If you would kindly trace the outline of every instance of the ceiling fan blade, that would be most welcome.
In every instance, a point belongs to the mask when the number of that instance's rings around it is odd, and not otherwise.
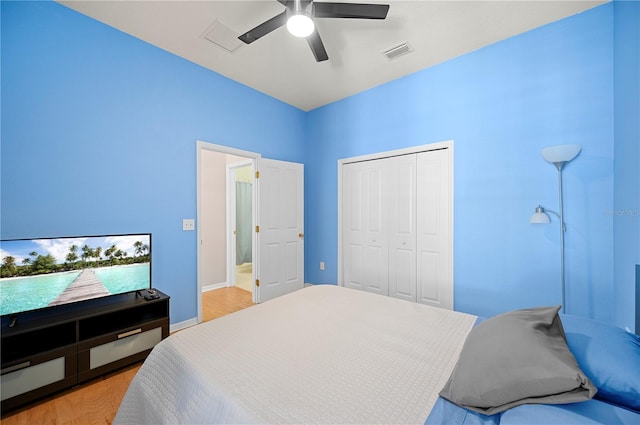
[[[316,28],[311,35],[306,38],[316,60],[316,62],[320,62],[328,60],[328,56],[325,48],[318,32]]]
[[[255,41],[271,32],[287,23],[287,9],[281,13],[281,14],[277,15],[245,33],[239,36],[238,38],[245,43],[249,44]]]
[[[342,3],[318,2],[313,2],[313,16],[319,18],[344,18],[367,19],[385,19],[389,9],[389,5],[383,4]]]

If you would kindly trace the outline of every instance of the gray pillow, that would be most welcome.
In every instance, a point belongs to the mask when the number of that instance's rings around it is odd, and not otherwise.
[[[501,412],[518,405],[529,403],[546,404],[559,404],[583,401],[593,397],[597,389],[580,369],[573,355],[568,348],[564,331],[557,313],[561,306],[520,310],[506,313],[486,320],[472,329],[466,340],[457,363],[448,381],[439,395],[460,406],[487,415]]]

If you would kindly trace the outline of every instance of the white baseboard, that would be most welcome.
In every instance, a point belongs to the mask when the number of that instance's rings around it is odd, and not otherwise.
[[[173,324],[170,325],[170,334],[177,331],[190,327],[197,324],[197,318],[191,318],[193,319],[188,319],[188,320]]]
[[[222,283],[217,283],[203,286],[202,288],[202,292],[206,292],[217,289],[224,288],[228,286],[226,282],[220,282]]]

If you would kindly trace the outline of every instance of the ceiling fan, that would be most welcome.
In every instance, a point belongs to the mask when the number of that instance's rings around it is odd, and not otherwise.
[[[289,32],[298,37],[306,37],[309,45],[317,62],[326,61],[328,57],[326,50],[313,22],[313,18],[340,18],[363,19],[385,19],[390,5],[382,4],[316,2],[312,0],[276,0],[287,8],[284,11],[238,37],[244,43],[249,44],[268,34],[278,28],[286,24]]]

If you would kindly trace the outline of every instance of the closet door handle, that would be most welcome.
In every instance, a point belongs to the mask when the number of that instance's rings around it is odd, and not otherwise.
[[[300,239],[303,239],[304,238],[304,234],[303,233],[299,233],[299,235],[298,235]]]

